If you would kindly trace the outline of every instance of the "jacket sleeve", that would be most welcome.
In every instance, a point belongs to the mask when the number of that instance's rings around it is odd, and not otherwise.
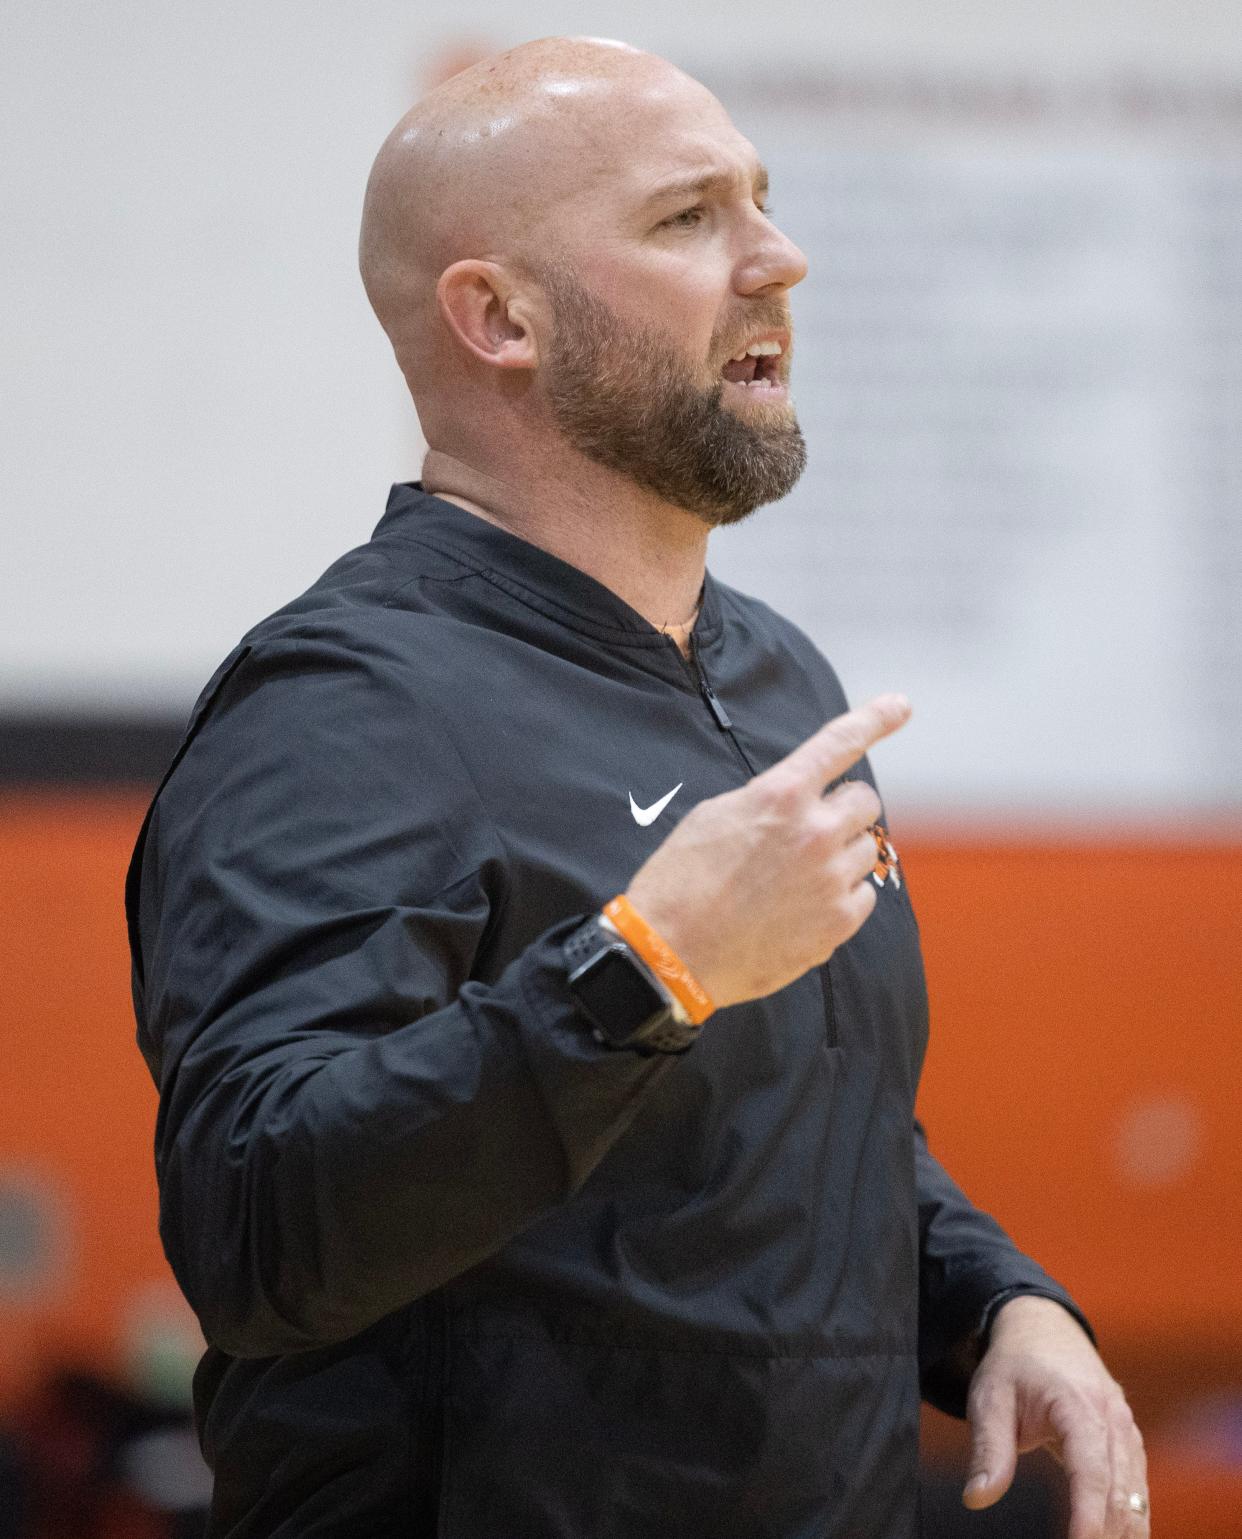
[[[161,1234],[172,1268],[210,1343],[235,1356],[268,1356],[340,1341],[479,1262],[574,1191],[627,1126],[667,1061],[599,1049],[575,1016],[560,963],[560,941],[582,916],[567,915],[484,979],[472,973],[505,887],[501,844],[444,732],[422,717],[392,659],[350,658],[305,644],[249,656],[219,683],[155,802],[133,863],[128,890],[139,1040],[161,1093],[156,1135]]]
[[[1008,1297],[1024,1292],[1048,1297],[1062,1304],[1094,1339],[1091,1326],[1069,1294],[1032,1260],[1022,1253],[995,1220],[972,1205],[930,1151],[923,1128],[916,1122],[914,1132],[920,1239],[919,1359],[923,1398],[949,1414],[963,1417],[970,1377],[986,1345],[986,1332],[996,1307]]]

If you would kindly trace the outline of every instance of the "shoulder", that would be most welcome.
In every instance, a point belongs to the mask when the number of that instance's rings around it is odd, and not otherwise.
[[[763,600],[713,578],[727,641],[741,644],[748,653],[780,669],[785,676],[794,676],[813,692],[827,717],[848,709],[846,694],[833,666],[806,632]]]
[[[411,840],[437,842],[436,882],[478,866],[498,845],[491,818],[480,803],[443,718],[444,674],[454,654],[454,620],[395,596],[419,579],[405,564],[395,567],[378,552],[365,547],[344,557],[303,594],[250,629],[215,671],[195,704],[177,757],[157,796],[165,836],[176,828],[208,831],[219,840],[267,838],[273,830],[289,830],[305,841],[312,831],[370,828],[376,840],[409,850]]]
[[[423,590],[473,574],[449,555],[414,543],[374,539],[342,555],[308,588],[251,627],[219,665],[197,699],[190,718],[190,732],[262,686],[271,711],[304,712],[306,725],[328,727],[332,715],[308,708],[308,699],[334,697],[339,707],[350,699],[372,713],[399,696],[407,714],[427,692],[419,684],[433,675],[438,654],[451,651],[456,623]]]

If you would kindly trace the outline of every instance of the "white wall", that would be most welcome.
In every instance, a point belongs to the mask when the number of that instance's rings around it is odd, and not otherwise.
[[[1139,71],[1155,76],[1242,81],[1242,33],[1234,0],[973,0],[937,7],[911,0],[825,6],[812,0],[724,8],[704,0],[630,5],[334,3],[285,0],[199,5],[114,0],[108,6],[8,0],[0,49],[0,231],[7,260],[0,325],[0,705],[183,708],[242,629],[301,588],[378,520],[388,484],[418,471],[417,427],[356,275],[354,249],[361,192],[372,155],[433,56],[453,38],[502,44],[559,30],[622,36],[715,76],[743,76],[751,66],[779,82],[788,62],[827,69],[1032,71],[1050,79]]]

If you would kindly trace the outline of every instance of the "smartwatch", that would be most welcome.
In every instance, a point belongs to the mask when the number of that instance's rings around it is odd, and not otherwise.
[[[593,1038],[606,1048],[631,1050],[645,1056],[660,1053],[683,1053],[691,1046],[701,1029],[691,1022],[655,974],[615,931],[597,916],[593,916],[569,935],[563,946],[568,976],[568,989],[580,1011],[591,1024]]]

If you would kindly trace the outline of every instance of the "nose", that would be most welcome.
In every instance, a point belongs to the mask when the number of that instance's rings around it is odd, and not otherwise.
[[[738,291],[748,296],[791,288],[805,277],[808,266],[807,259],[799,247],[756,208],[754,233],[749,242],[746,254],[738,266],[735,280]]]

